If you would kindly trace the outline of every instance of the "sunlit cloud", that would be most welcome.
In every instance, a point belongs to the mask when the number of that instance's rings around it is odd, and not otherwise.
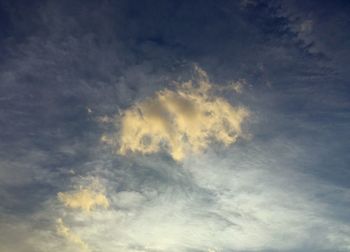
[[[91,187],[84,188],[80,188],[79,190],[68,192],[59,192],[57,196],[60,201],[67,207],[71,208],[85,210],[83,211],[89,212],[96,207],[99,206],[106,208],[109,206],[109,202],[107,198],[103,193],[103,192],[98,190],[95,186],[91,186]]]
[[[213,85],[204,71],[196,66],[196,71],[197,77],[193,80],[178,85],[176,90],[166,89],[157,92],[154,96],[138,102],[128,109],[124,111],[121,117],[121,127],[118,137],[119,148],[118,153],[125,156],[128,152],[137,152],[143,154],[155,153],[164,150],[170,154],[174,160],[183,160],[188,153],[197,154],[206,149],[211,142],[219,142],[225,145],[229,145],[237,141],[237,139],[242,133],[242,124],[249,115],[247,108],[231,105],[226,99],[214,95],[213,89]],[[239,93],[241,90],[241,83],[234,83],[231,87]],[[109,139],[103,136],[101,140],[108,143]]]
[[[121,1],[69,1],[5,1],[0,4],[1,19],[0,122],[0,252],[306,252],[350,252],[350,197],[349,176],[349,87],[349,7],[341,1],[274,1],[258,0],[219,1]]]
[[[91,250],[89,248],[88,246],[80,237],[80,236],[70,230],[70,228],[66,226],[61,218],[58,218],[56,222],[56,229],[57,233],[67,239],[67,240],[80,247],[81,251],[87,252]]]
[[[147,167],[143,168],[145,177],[133,177],[122,173],[118,173],[128,185],[139,184],[124,191],[109,190],[110,205],[108,209],[95,209],[89,217],[74,211],[71,219],[67,218],[67,226],[79,234],[92,250],[98,247],[103,252],[123,251],[127,252],[136,251],[273,251],[298,251],[300,245],[312,243],[320,251],[331,248],[344,248],[349,245],[348,239],[349,229],[329,217],[330,210],[327,205],[311,200],[315,192],[322,192],[326,194],[337,189],[327,186],[315,189],[319,181],[313,181],[309,177],[266,164],[271,157],[252,152],[247,153],[249,157],[243,158],[242,149],[233,157],[224,157],[207,151],[200,159],[193,157],[186,159],[182,164],[183,172],[169,169],[165,172],[180,175],[188,174],[191,179],[174,184],[170,184],[157,176],[153,178],[150,185],[144,181],[148,174]],[[116,188],[120,186],[113,172],[109,171],[110,180],[105,181],[108,188]]]

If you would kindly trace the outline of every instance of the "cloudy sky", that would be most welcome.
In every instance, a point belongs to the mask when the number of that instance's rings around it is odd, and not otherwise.
[[[0,0],[0,252],[305,252],[345,252],[350,250],[350,2],[334,0],[319,1],[237,0],[204,1],[188,0],[44,1]]]

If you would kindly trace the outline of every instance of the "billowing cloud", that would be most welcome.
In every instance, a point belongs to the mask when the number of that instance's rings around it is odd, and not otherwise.
[[[212,91],[212,85],[209,80],[207,75],[201,68],[196,67],[197,78],[193,81],[189,81],[178,85],[176,90],[165,89],[158,92],[152,97],[136,103],[131,107],[123,112],[121,119],[121,128],[118,136],[119,146],[119,154],[124,155],[128,152],[136,152],[144,154],[155,153],[165,149],[175,160],[183,160],[187,153],[198,153],[207,148],[210,142],[215,141],[228,145],[235,142],[242,132],[241,126],[248,115],[248,109],[241,107],[234,107],[225,99],[214,95]]]
[[[70,228],[66,226],[61,218],[58,218],[56,222],[56,229],[57,233],[65,238],[69,241],[75,244],[81,248],[81,250],[85,252],[90,251],[87,244],[80,238],[80,236],[70,230]]]
[[[98,206],[102,206],[102,207],[106,208],[109,206],[109,202],[106,196],[101,191],[97,190],[93,187],[89,187],[87,188],[80,188],[79,190],[70,192],[59,192],[57,196],[60,201],[66,206],[70,208],[79,208],[87,212],[89,212],[94,208]]]

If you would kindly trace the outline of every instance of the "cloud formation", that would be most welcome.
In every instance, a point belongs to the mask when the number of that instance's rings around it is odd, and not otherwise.
[[[109,206],[109,202],[107,198],[102,192],[97,190],[92,187],[88,187],[90,188],[82,188],[77,191],[69,192],[59,192],[57,196],[60,201],[67,207],[72,208],[79,208],[87,212],[89,212],[94,208],[98,206],[102,206],[102,207],[106,208]]]
[[[72,232],[69,227],[66,226],[61,218],[58,218],[56,224],[56,229],[57,233],[65,238],[69,241],[77,245],[81,248],[81,250],[85,252],[90,251],[87,244],[80,238],[80,236]]]
[[[349,245],[349,228],[338,220],[329,216],[336,211],[332,206],[315,198],[316,194],[327,195],[340,189],[330,185],[324,185],[310,177],[282,166],[282,160],[275,160],[272,156],[283,156],[284,149],[280,144],[271,143],[268,149],[260,145],[267,150],[259,151],[248,149],[241,149],[237,146],[235,154],[226,156],[209,151],[202,155],[200,159],[195,157],[187,158],[182,164],[182,171],[159,165],[159,167],[147,167],[146,163],[142,168],[143,176],[134,176],[132,170],[140,170],[139,166],[131,168],[124,172],[109,170],[106,188],[120,188],[123,182],[129,188],[124,191],[113,190],[109,192],[111,205],[107,210],[95,209],[91,216],[81,215],[74,211],[71,219],[67,218],[66,224],[82,237],[92,251],[112,252],[117,251],[129,252],[176,251],[284,251],[306,251],[344,251]],[[158,172],[166,168],[165,173],[174,178],[185,177],[189,178],[176,183],[165,180]]]
[[[228,145],[235,142],[242,132],[241,128],[242,124],[249,114],[247,109],[242,107],[234,107],[225,99],[214,95],[212,91],[212,86],[206,73],[198,67],[195,67],[197,78],[193,81],[189,81],[178,85],[176,90],[165,89],[156,93],[152,98],[148,98],[135,104],[131,107],[123,112],[121,119],[121,127],[118,138],[120,147],[118,153],[125,156],[129,151],[145,154],[155,153],[165,149],[171,155],[173,159],[179,161],[184,159],[187,153],[199,153],[207,148],[210,142],[215,141]]]
[[[84,243],[92,252],[187,252],[202,251],[213,252],[264,251],[307,252],[334,251],[350,251],[349,181],[348,166],[350,160],[347,151],[349,135],[348,69],[348,7],[338,1],[320,2],[247,0],[243,1],[204,1],[199,5],[194,1],[166,1],[151,5],[144,1],[105,1],[101,3],[87,0],[72,4],[68,1],[33,1],[29,4],[16,1],[1,4],[2,44],[1,73],[0,188],[0,252],[76,252],[84,249]],[[147,147],[150,139],[160,138],[155,147],[172,155],[171,136],[178,140],[184,159],[177,163],[158,155],[147,158],[116,156],[98,143],[102,131],[110,131],[115,118],[102,116],[116,114],[116,110],[130,105],[130,101],[138,102],[117,116],[121,123],[128,111],[144,112],[134,116],[144,128],[150,129],[154,124],[146,124],[144,107],[154,104],[160,121],[171,127],[162,135],[137,135]],[[225,144],[207,124],[195,128],[207,145],[196,151],[188,139],[187,130],[180,131],[177,120],[183,118],[198,122],[197,111],[208,111],[201,105],[223,100],[236,110],[236,104],[217,96],[226,92],[238,93],[244,90],[244,104],[255,112],[249,130],[255,137],[246,144],[234,144],[222,152],[215,142]],[[188,63],[196,61],[223,82],[238,78],[242,80],[222,87],[211,84],[204,71],[188,85],[164,86],[166,81],[182,74]],[[59,205],[56,190],[70,200],[80,202],[83,189],[90,202],[96,201],[94,194],[108,195],[109,209],[100,204],[91,204],[86,211],[77,202],[76,207]],[[87,187],[85,176],[99,176],[106,190]],[[121,127],[117,135],[102,137],[102,141],[114,145],[122,132]],[[191,107],[178,114],[168,109],[170,97],[178,108]],[[69,181],[83,186],[71,188]],[[245,86],[244,79],[255,85]],[[205,150],[200,156],[190,154]],[[242,132],[234,131],[233,135],[242,136]],[[125,147],[125,154],[134,150]],[[194,123],[187,123],[191,130]],[[244,132],[245,125],[239,124]]]

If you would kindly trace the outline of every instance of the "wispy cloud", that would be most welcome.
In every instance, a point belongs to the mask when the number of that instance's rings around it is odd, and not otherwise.
[[[143,166],[143,176],[134,177],[130,176],[130,169],[125,174],[118,172],[118,176],[112,170],[108,171],[109,179],[105,181],[110,197],[110,208],[105,210],[97,209],[91,213],[92,220],[84,219],[83,223],[78,212],[73,214],[80,222],[70,221],[69,225],[85,235],[81,237],[93,248],[99,248],[103,251],[113,251],[118,248],[122,251],[189,251],[196,250],[207,251],[211,249],[218,251],[298,251],[303,248],[310,248],[310,251],[325,251],[332,249],[340,251],[350,245],[347,239],[350,230],[338,220],[331,217],[332,210],[331,206],[317,199],[315,195],[326,194],[339,189],[298,172],[289,167],[281,167],[281,160],[273,158],[279,147],[271,143],[272,151],[247,151],[235,147],[234,156],[218,154],[210,151],[202,155],[200,159],[194,157],[186,159],[180,167],[163,171],[173,177],[186,176],[187,180],[180,183],[166,181],[160,176],[151,176],[159,168]],[[120,183],[127,183],[125,190],[118,191],[112,188],[120,188]]]
[[[86,252],[90,251],[87,244],[83,241],[82,240],[79,235],[78,235],[73,232],[66,226],[61,218],[60,218],[58,219],[57,220],[57,227],[56,225],[57,232],[60,236],[61,235],[71,242],[77,245],[82,249],[80,250]]]
[[[309,251],[349,251],[350,241],[347,141],[348,137],[347,82],[340,88],[339,79],[349,79],[340,72],[348,73],[347,24],[348,8],[339,9],[339,1],[333,1],[338,7],[332,12],[316,1],[309,2],[252,0],[236,1],[206,1],[199,5],[194,1],[164,1],[156,5],[122,0],[98,2],[80,1],[72,5],[69,1],[41,1],[32,5],[9,1],[11,29],[19,29],[0,43],[5,52],[1,55],[0,142],[0,252],[74,252],[88,250],[92,252],[156,252]],[[188,82],[187,66],[195,61],[207,71],[197,67],[195,77]],[[318,60],[318,52],[334,58],[327,63]],[[256,135],[247,141],[235,141],[247,132]],[[101,178],[98,185],[91,185],[88,176]],[[268,89],[258,83],[273,82]],[[338,112],[345,116],[340,120],[334,117]],[[318,83],[310,85],[310,79]],[[225,86],[215,83],[231,83]]]

